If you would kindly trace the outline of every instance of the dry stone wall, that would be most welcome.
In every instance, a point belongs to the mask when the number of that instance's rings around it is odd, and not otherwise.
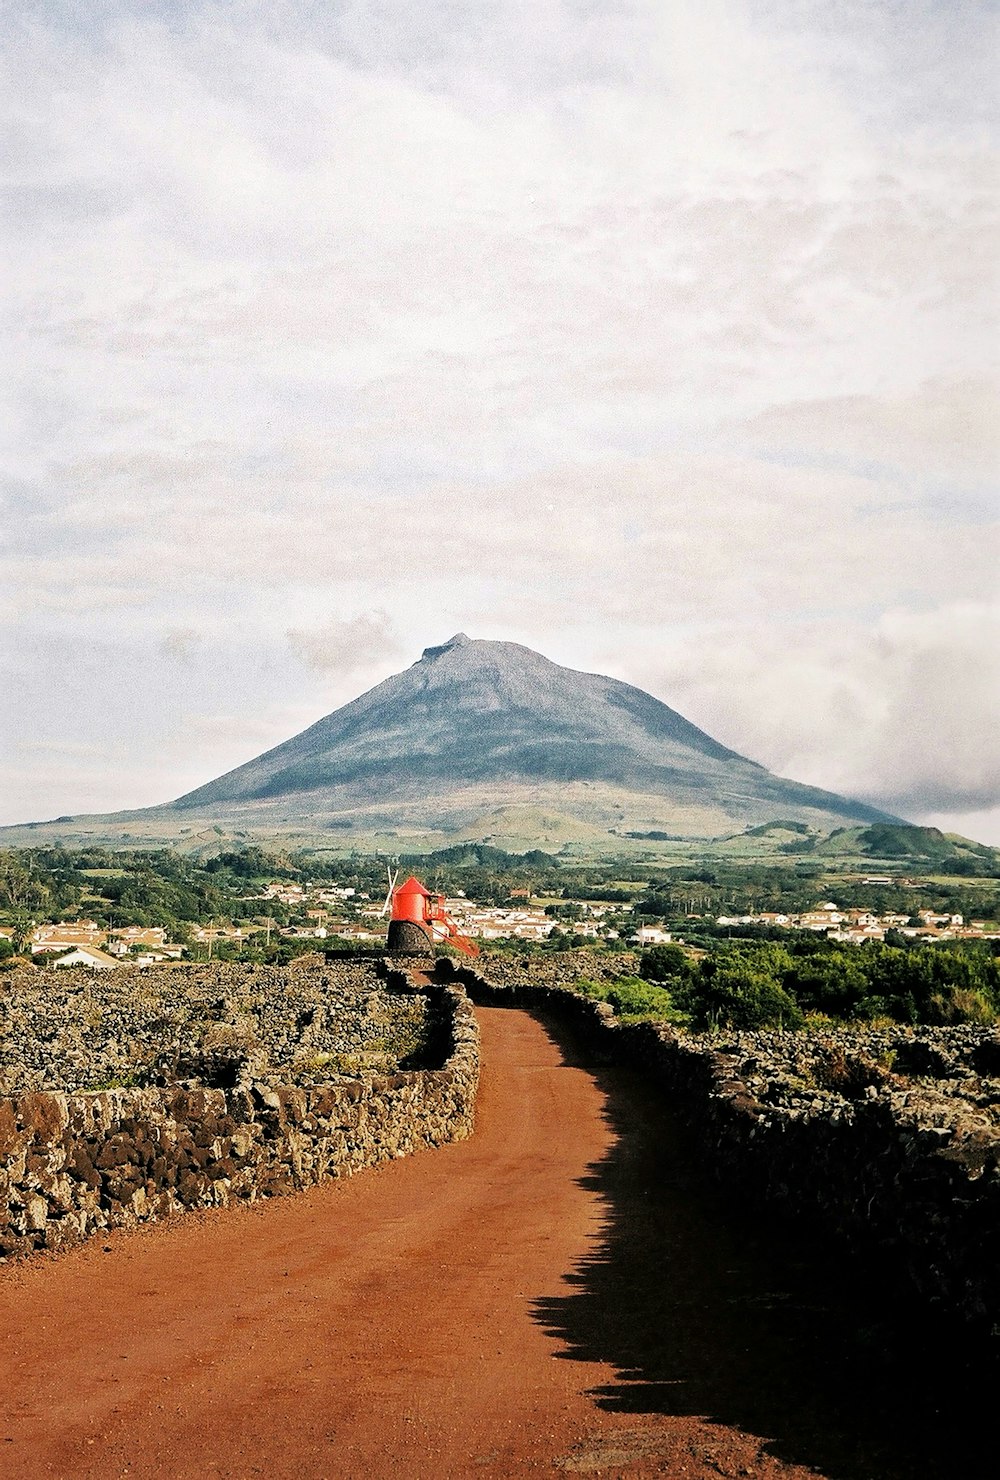
[[[458,985],[437,985],[417,994],[404,974],[386,966],[382,973],[387,991],[420,1002],[423,1050],[421,1066],[393,1072],[278,1082],[274,1073],[256,1078],[254,1053],[225,1061],[236,1082],[215,1088],[190,1078],[183,1082],[88,1091],[34,1090],[0,1097],[0,1258],[68,1247],[97,1232],[173,1215],[186,1209],[216,1207],[290,1192],[428,1147],[462,1139],[472,1132],[479,1067],[478,1031],[472,1006]]]
[[[662,1086],[671,1104],[690,1127],[701,1158],[713,1174],[748,1206],[772,1206],[815,1221],[898,1282],[898,1289],[950,1318],[957,1315],[977,1327],[1000,1335],[1000,1035],[986,1028],[844,1030],[816,1036],[794,1033],[741,1033],[724,1036],[683,1035],[660,1023],[619,1023],[610,1007],[558,985],[533,981],[532,971],[499,957],[483,959],[474,970],[441,960],[437,979],[461,981],[475,1001],[543,1009],[573,1026],[598,1060],[640,1065]]]
[[[225,963],[144,969],[133,966],[102,974],[84,969],[17,970],[4,973],[0,985],[0,1094],[157,1086],[187,1080],[195,1087],[230,1087],[247,1078],[279,1084],[322,1080],[338,1073],[390,1071],[418,1056],[427,1034],[428,999],[420,993],[387,991],[373,961],[326,962],[303,957],[286,968]]]

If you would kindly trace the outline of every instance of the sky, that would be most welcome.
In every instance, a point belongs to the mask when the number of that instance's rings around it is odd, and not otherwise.
[[[998,5],[987,0],[120,0],[19,0],[0,17],[3,175],[0,527],[0,824],[170,800],[285,739],[457,633],[525,643],[558,662],[634,682],[769,769],[1000,845],[1000,563],[996,373]]]

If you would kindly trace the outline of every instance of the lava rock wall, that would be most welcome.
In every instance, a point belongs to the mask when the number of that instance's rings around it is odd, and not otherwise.
[[[214,1207],[286,1193],[471,1134],[479,1069],[478,1031],[472,1007],[461,990],[445,985],[427,989],[436,1066],[320,1083],[277,1085],[249,1080],[227,1089],[176,1085],[72,1093],[36,1092],[0,1098],[0,1258],[21,1255],[40,1249],[61,1250],[97,1232],[173,1215],[186,1209]],[[388,970],[386,984],[397,989],[407,985],[404,974]]]
[[[418,1057],[427,1032],[427,1000],[422,993],[389,991],[377,961],[337,961],[305,956],[283,967],[232,962],[142,968],[132,965],[101,973],[78,967],[5,971],[0,994],[0,1097],[36,1091],[78,1091],[155,1087],[190,1079],[196,1088],[228,1088],[247,1078],[276,1085],[322,1082],[340,1075],[388,1073]]]
[[[443,959],[437,966],[438,980],[460,980],[475,1002],[539,1009],[572,1026],[596,1062],[638,1064],[661,1086],[671,1107],[689,1127],[701,1161],[747,1207],[768,1206],[821,1228],[883,1272],[904,1295],[916,1296],[929,1308],[996,1334],[1000,1323],[1000,1111],[1000,1039],[986,1028],[865,1030],[812,1037],[801,1033],[735,1033],[723,1036],[686,1036],[656,1022],[620,1023],[610,1006],[556,985],[532,983],[529,972],[499,958],[468,968]]]

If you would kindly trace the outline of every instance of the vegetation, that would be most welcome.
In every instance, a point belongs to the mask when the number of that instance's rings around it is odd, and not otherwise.
[[[432,889],[498,905],[529,896],[544,907],[557,928],[543,946],[513,940],[508,948],[522,955],[596,944],[581,932],[589,906],[605,906],[618,937],[600,946],[607,954],[626,951],[626,938],[643,922],[664,925],[686,944],[651,947],[642,956],[638,976],[626,959],[622,975],[586,985],[625,1017],[656,1015],[700,1029],[729,1026],[794,1028],[814,1021],[993,1022],[1000,1013],[1000,964],[994,942],[967,940],[918,945],[897,931],[862,945],[834,943],[821,934],[754,923],[719,925],[717,919],[767,911],[799,912],[827,899],[843,909],[866,907],[915,919],[920,909],[993,921],[1000,918],[997,851],[952,840],[934,830],[883,824],[844,831],[857,853],[871,850],[884,859],[907,847],[905,868],[884,867],[881,883],[867,883],[865,872],[819,858],[818,850],[831,842],[804,835],[801,824],[778,822],[752,832],[792,838],[815,851],[808,857],[761,862],[717,854],[674,863],[586,862],[535,851],[518,856],[484,844],[465,844],[426,855],[392,858],[319,849],[299,853],[223,845],[210,857],[185,856],[167,849],[114,851],[97,847],[0,850],[0,924],[11,939],[0,938],[0,963],[23,949],[36,922],[90,918],[103,927],[159,926],[187,949],[188,959],[283,961],[317,948],[317,940],[280,935],[283,927],[306,926],[305,902],[282,903],[262,895],[270,882],[339,884],[357,891],[336,913],[349,919],[385,896],[387,862],[417,873]],[[198,944],[191,938],[196,925],[238,925],[247,938]],[[353,942],[330,934],[319,947],[336,954],[356,953]]]
[[[860,946],[838,944],[813,934],[784,943],[755,941],[718,942],[712,951],[699,957],[676,946],[653,947],[642,955],[639,975],[667,990],[672,1008],[698,1031],[718,1027],[763,1027],[796,1028],[817,1020],[867,1022],[888,1019],[902,1023],[950,1024],[963,1022],[990,1023],[1000,1018],[1000,960],[987,943],[957,942],[901,947],[872,940]]]
[[[636,1021],[648,1019],[663,1020],[681,1025],[687,1024],[687,1016],[676,1007],[670,992],[662,986],[642,978],[625,975],[610,981],[596,981],[586,978],[574,980],[573,987],[592,999],[609,1003],[623,1021]]]

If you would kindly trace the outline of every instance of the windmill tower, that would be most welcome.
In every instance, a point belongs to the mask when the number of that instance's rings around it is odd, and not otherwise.
[[[419,880],[412,876],[397,888],[391,878],[387,906],[392,903],[387,938],[387,953],[394,956],[431,957],[439,943],[446,942],[468,956],[479,956],[479,947],[460,933],[455,923],[444,910],[444,895],[432,895]]]

